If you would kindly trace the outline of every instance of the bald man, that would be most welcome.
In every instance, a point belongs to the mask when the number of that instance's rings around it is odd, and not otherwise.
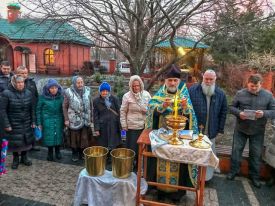
[[[211,70],[207,70],[204,74],[202,83],[193,85],[190,87],[189,92],[191,100],[197,119],[199,125],[203,125],[204,129],[203,133],[208,136],[212,143],[212,149],[214,153],[216,153],[215,148],[215,141],[217,134],[224,134],[224,127],[226,119],[227,109],[227,102],[226,97],[224,93],[216,84],[216,75],[215,71]],[[214,172],[214,168],[208,167],[206,175],[206,181],[209,181],[213,176]]]

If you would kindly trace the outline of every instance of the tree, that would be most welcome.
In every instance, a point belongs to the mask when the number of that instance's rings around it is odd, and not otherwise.
[[[259,31],[257,36],[256,38],[254,52],[261,53],[267,52],[271,52],[275,53],[275,26],[274,22],[271,22],[271,23],[265,26]]]
[[[129,62],[131,66],[131,74],[142,74],[148,62],[150,55],[156,44],[169,38],[171,39],[182,26],[186,26],[199,24],[201,15],[209,11],[212,6],[217,1],[211,0],[130,0],[54,0],[50,1],[46,0],[21,0],[20,3],[31,11],[32,15],[38,15],[43,19],[53,18],[73,24],[79,30],[83,33],[92,37],[96,43],[99,38],[102,45],[99,47],[111,48],[115,48],[122,53]]]
[[[262,30],[264,26],[270,23],[269,17],[273,17],[273,13],[267,14],[271,7],[268,1],[260,0],[262,1],[254,0],[245,1],[233,0],[227,0],[225,1],[220,1],[219,4],[215,5],[214,14],[215,14],[214,23],[210,25],[206,24],[203,30],[205,33],[209,33],[209,31],[217,30],[210,35],[209,35],[205,42],[211,46],[211,53],[215,61],[219,63],[223,63],[227,62],[234,63],[242,61],[248,57],[250,52],[256,48],[256,44],[263,34]]]

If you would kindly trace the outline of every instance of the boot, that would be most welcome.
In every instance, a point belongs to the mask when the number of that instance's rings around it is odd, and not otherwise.
[[[60,151],[60,146],[55,146],[55,155],[56,159],[60,160],[62,157]]]
[[[13,155],[13,160],[11,168],[13,169],[17,169],[19,165],[19,154],[16,152],[14,152]]]
[[[73,148],[72,149],[72,160],[73,162],[77,162],[78,160],[78,153],[77,149]]]
[[[31,160],[29,160],[27,156],[27,152],[26,151],[22,151],[24,152],[21,152],[21,159],[20,163],[22,163],[27,166],[31,166],[32,164]]]
[[[79,148],[78,152],[78,156],[79,160],[83,160],[84,158],[83,150],[85,150],[80,148]]]
[[[49,161],[53,161],[54,160],[53,157],[53,148],[54,147],[50,146],[48,148],[48,153],[47,160]]]

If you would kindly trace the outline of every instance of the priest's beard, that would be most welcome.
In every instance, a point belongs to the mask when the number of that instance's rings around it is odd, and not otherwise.
[[[208,96],[212,96],[214,94],[215,90],[215,84],[209,86],[207,85],[203,82],[202,81],[201,87],[202,85],[202,90],[204,95]]]
[[[168,93],[172,93],[173,94],[177,92],[177,88],[179,87],[175,86],[177,87],[167,87],[167,91]]]

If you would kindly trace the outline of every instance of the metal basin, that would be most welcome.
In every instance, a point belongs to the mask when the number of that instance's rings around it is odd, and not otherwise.
[[[106,160],[108,152],[108,149],[104,147],[98,146],[95,146],[91,147],[85,148],[83,152],[85,157],[85,166],[87,171],[90,176],[100,176],[104,174],[105,170]]]
[[[126,178],[130,176],[133,169],[133,163],[135,155],[135,152],[132,150],[124,148],[119,148],[111,151],[112,163],[112,175],[117,178]]]

